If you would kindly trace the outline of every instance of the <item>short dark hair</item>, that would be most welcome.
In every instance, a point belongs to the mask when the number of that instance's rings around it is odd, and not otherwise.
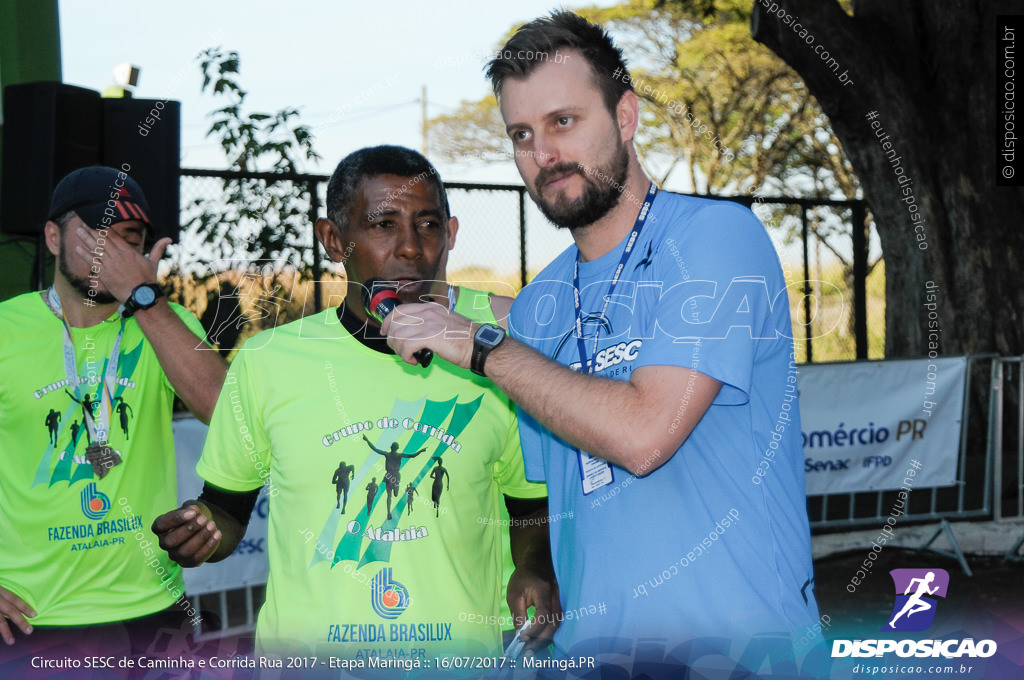
[[[550,16],[538,18],[520,27],[487,65],[486,72],[496,96],[500,98],[505,79],[527,77],[541,64],[548,62],[561,49],[579,51],[589,64],[595,85],[600,91],[607,107],[613,114],[622,94],[633,89],[623,53],[613,42],[605,30],[574,13],[565,10],[552,12]]]
[[[437,192],[445,221],[451,215],[444,185],[435,167],[421,154],[406,147],[387,145],[359,149],[348,155],[338,164],[329,181],[327,189],[326,209],[328,218],[342,229],[346,229],[348,213],[355,200],[357,187],[362,179],[387,174],[403,177],[419,177],[432,184]]]
[[[62,232],[70,222],[77,214],[74,210],[69,210],[57,216],[53,220]]]

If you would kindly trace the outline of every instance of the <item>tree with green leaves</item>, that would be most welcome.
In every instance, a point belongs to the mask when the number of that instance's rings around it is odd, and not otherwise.
[[[201,52],[199,61],[203,76],[202,91],[227,102],[209,114],[212,122],[206,136],[216,138],[224,153],[227,167],[224,178],[201,178],[192,182],[219,183],[221,192],[191,198],[182,210],[183,240],[199,243],[190,254],[193,264],[209,265],[197,279],[196,272],[183,272],[174,267],[169,277],[173,298],[184,303],[186,281],[206,289],[206,306],[200,318],[212,341],[226,357],[242,337],[259,330],[290,320],[291,285],[311,266],[309,210],[315,184],[292,180],[302,169],[303,162],[319,159],[309,127],[298,123],[299,111],[290,107],[271,113],[245,111],[248,92],[240,85],[240,59],[238,53],[216,47]]]
[[[286,180],[274,181],[239,176],[222,179],[223,194],[215,198],[206,197],[194,199],[186,208],[183,228],[199,238],[215,259],[268,259],[302,268],[310,264],[308,249],[310,185]],[[300,172],[302,162],[321,159],[312,146],[313,137],[308,127],[298,123],[299,111],[294,108],[285,108],[273,113],[245,112],[245,100],[249,93],[240,86],[240,60],[237,51],[225,52],[219,47],[205,50],[199,59],[203,77],[202,91],[227,100],[227,104],[209,114],[212,119],[207,136],[217,138],[231,171],[293,175]]]
[[[641,126],[636,138],[637,153],[648,174],[663,186],[702,194],[780,196],[808,198],[859,199],[859,183],[822,109],[796,72],[750,36],[751,0],[713,0],[666,2],[655,0],[631,0],[615,7],[576,9],[580,15],[610,31],[628,59],[634,88],[642,104]],[[477,101],[465,102],[454,112],[430,120],[431,152],[452,162],[508,160],[512,155],[496,100],[491,94]],[[810,233],[840,263],[848,291],[853,289],[853,259],[849,246],[849,209],[839,214],[813,213],[809,222]],[[799,212],[775,206],[766,223],[778,225],[786,243],[801,239]],[[867,264],[870,273],[882,258],[876,258]],[[852,305],[847,304],[848,324],[852,325]]]
[[[749,33],[750,0],[720,0],[709,4],[710,14],[676,4],[660,6],[658,0],[635,0],[609,8],[576,9],[576,13],[610,30],[629,60],[634,87],[645,108],[637,146],[646,169],[660,183],[675,183],[698,193],[729,194],[749,193],[756,187],[807,197],[820,196],[855,198],[858,190],[857,182],[820,108],[795,72],[769,51],[752,40]],[[495,160],[512,157],[493,95],[474,102],[465,102],[454,112],[430,120],[431,152],[452,162],[476,159]]]

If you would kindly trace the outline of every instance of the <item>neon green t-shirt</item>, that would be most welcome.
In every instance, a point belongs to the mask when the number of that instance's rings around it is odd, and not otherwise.
[[[236,356],[214,413],[198,471],[211,484],[233,491],[257,489],[269,477],[269,575],[266,600],[257,623],[257,648],[267,652],[303,652],[346,659],[412,659],[455,654],[501,654],[499,600],[503,598],[500,511],[504,495],[520,498],[546,497],[546,486],[525,481],[515,413],[508,400],[490,381],[436,358],[428,368],[407,365],[397,356],[376,352],[348,334],[333,308],[252,337]],[[456,311],[481,321],[494,321],[485,294],[462,288]]]
[[[116,315],[92,327],[71,329],[80,384],[68,386],[64,363],[62,321],[51,311],[38,291],[0,303],[0,420],[0,585],[22,597],[38,614],[33,625],[77,625],[109,622],[144,616],[172,606],[184,590],[181,569],[159,549],[149,527],[157,515],[177,506],[176,471],[172,431],[173,390],[135,318],[125,322],[109,424],[109,443],[123,459],[100,480],[84,457],[92,435],[82,422],[98,393],[121,323]],[[171,307],[200,338],[205,335],[197,319],[181,306]]]

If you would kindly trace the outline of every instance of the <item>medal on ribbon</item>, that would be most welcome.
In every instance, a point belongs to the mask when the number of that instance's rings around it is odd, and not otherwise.
[[[63,327],[63,355],[67,384],[71,391],[67,391],[72,400],[80,404],[83,412],[83,425],[86,429],[92,442],[86,449],[86,460],[90,463],[97,478],[101,479],[107,475],[111,469],[122,462],[121,453],[108,445],[110,426],[110,415],[115,405],[114,394],[117,382],[117,370],[120,354],[120,348],[125,329],[125,322],[122,317],[119,332],[114,342],[104,375],[93,396],[87,393],[82,394],[81,385],[84,381],[80,376],[77,365],[71,327],[63,313],[61,302],[53,286],[48,290],[47,301],[52,311],[61,319]]]
[[[86,448],[86,460],[91,464],[95,474],[100,479],[104,478],[110,471],[115,466],[122,462],[122,458],[120,452],[107,445],[104,441],[100,443],[93,443]]]

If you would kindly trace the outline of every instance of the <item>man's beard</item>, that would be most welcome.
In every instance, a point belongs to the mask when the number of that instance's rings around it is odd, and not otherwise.
[[[547,219],[560,228],[576,229],[590,225],[607,215],[618,203],[625,189],[625,184],[628,173],[629,156],[625,144],[620,144],[606,166],[588,166],[584,164],[565,162],[540,170],[535,181],[535,189],[531,194],[536,204]],[[584,184],[582,194],[574,200],[565,199],[564,192],[552,200],[543,198],[540,191],[553,176],[577,174],[583,178]]]
[[[58,259],[58,269],[73,289],[84,297],[99,305],[115,303],[119,300],[110,293],[90,285],[90,279],[76,275],[71,270],[66,256],[67,248],[62,233],[61,237],[60,252]]]

